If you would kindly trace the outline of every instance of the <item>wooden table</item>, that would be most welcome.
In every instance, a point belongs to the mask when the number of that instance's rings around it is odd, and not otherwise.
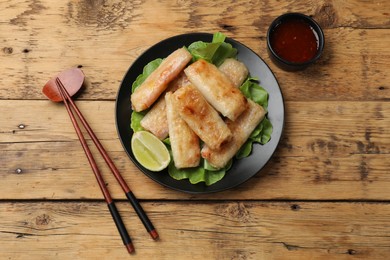
[[[164,1],[64,1],[2,0],[0,4],[0,230],[0,259],[187,259],[384,259],[390,257],[390,4],[389,0],[367,1],[350,0],[318,1]],[[139,171],[126,155],[117,135],[114,116],[116,94],[124,74],[135,59],[150,46],[165,38],[179,34],[199,31],[212,33],[220,31],[250,47],[267,62],[278,79],[285,98],[286,116],[284,136],[270,163],[250,181],[228,191],[204,195],[192,195],[174,191],[157,184]],[[132,237],[137,254],[128,257],[64,107],[46,100],[41,91],[45,82],[58,72],[71,67],[80,67],[87,76],[87,86],[78,98],[77,104],[144,207],[161,236],[160,241],[152,241],[126,200],[124,195],[102,159],[98,156],[98,163]],[[279,15],[291,11],[298,11],[314,17],[324,29],[326,40],[325,52],[318,63],[304,71],[294,73],[282,71],[271,62],[266,51],[266,34],[269,23]]]

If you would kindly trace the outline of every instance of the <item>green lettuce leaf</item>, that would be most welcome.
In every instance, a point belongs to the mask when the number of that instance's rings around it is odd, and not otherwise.
[[[197,183],[203,180],[204,179],[205,171],[202,167],[198,167],[181,169],[177,169],[174,165],[174,163],[172,159],[171,162],[168,167],[168,172],[171,177],[177,180],[188,179],[189,179],[192,184]]]
[[[208,165],[207,161],[202,159],[201,166],[192,168],[178,169],[174,166],[174,163],[172,159],[168,167],[168,172],[171,177],[177,180],[189,179],[191,184],[196,184],[202,182],[209,186],[217,182],[222,179],[225,175],[227,171],[231,166],[231,161],[227,166],[222,169],[216,169],[209,165]]]
[[[142,74],[139,75],[133,83],[132,86],[132,92],[134,92],[136,88],[138,88],[153,71],[160,65],[163,59],[159,58],[156,59],[148,63],[143,69],[143,70]]]
[[[249,77],[240,87],[241,92],[248,98],[252,99],[255,102],[261,105],[265,109],[267,110],[268,104],[268,92],[262,87],[258,84],[258,79],[256,78]]]
[[[258,142],[256,143],[266,144],[270,140],[273,128],[271,123],[266,116],[264,118],[255,129],[254,129],[249,138],[240,149],[237,153],[235,157],[239,159],[249,156],[252,151],[253,143]],[[249,77],[240,87],[241,92],[248,98],[261,105],[266,111],[268,106],[268,92],[258,84],[258,79]]]
[[[236,57],[237,49],[233,48],[231,44],[225,42],[226,36],[219,32],[218,32],[213,35],[213,39],[211,43],[200,41],[195,42],[188,46],[188,51],[193,55],[193,62],[199,59],[203,59],[217,66],[222,64],[226,58],[231,58]]]
[[[255,129],[252,133],[251,135],[241,148],[239,150],[235,156],[238,159],[244,158],[249,156],[252,151],[252,147],[255,142],[259,143],[264,144],[268,143],[271,138],[271,136],[273,129],[272,125],[268,118],[265,117]]]
[[[242,145],[242,146],[236,154],[235,157],[238,159],[244,158],[249,156],[252,151],[252,147],[253,141],[249,139]]]
[[[145,114],[144,112],[139,112],[133,111],[131,115],[131,129],[135,132],[144,130],[140,123]]]
[[[273,131],[273,127],[271,123],[268,119],[269,118],[264,118],[261,123],[263,125],[263,129],[261,133],[261,139],[259,141],[261,144],[265,144],[268,143],[271,138],[271,135]],[[259,140],[253,139],[256,141],[258,141]]]
[[[169,137],[163,140],[167,147],[170,152],[171,156],[171,161],[168,167],[168,172],[170,176],[174,179],[179,180],[188,179],[191,184],[195,184],[203,182],[208,186],[213,184],[217,182],[222,179],[225,175],[227,171],[232,165],[232,161],[229,162],[227,166],[222,169],[217,169],[211,166],[207,161],[202,158],[201,161],[200,166],[191,168],[178,169],[175,167],[170,146],[170,142]]]

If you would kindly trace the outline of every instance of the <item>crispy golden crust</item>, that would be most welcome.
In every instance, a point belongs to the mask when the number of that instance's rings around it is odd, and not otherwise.
[[[169,130],[168,129],[168,125],[166,113],[165,91],[148,112],[143,118],[140,123],[143,128],[149,131],[155,135],[161,140],[165,139],[168,135]],[[174,92],[179,88],[186,85],[190,84],[186,76],[183,71],[177,78],[170,82],[166,92]]]
[[[238,88],[234,87],[233,83],[214,65],[203,60],[199,60],[188,66],[184,71],[191,82],[202,94],[209,103],[224,116],[227,117],[233,121],[247,108],[247,100]]]
[[[141,125],[144,129],[149,131],[159,138],[161,140],[165,139],[168,135],[168,126],[166,114],[166,103],[164,97],[160,97],[158,100],[149,111],[142,119],[140,123]]]
[[[192,55],[184,48],[182,48],[175,51],[163,60],[163,61],[157,69],[151,73],[147,79],[137,88],[131,96],[132,107],[135,111],[139,112],[144,110],[152,106],[152,105],[166,89],[168,87],[168,83],[175,79],[188,63],[192,59]]]
[[[265,116],[265,111],[262,106],[259,105],[251,100],[248,99],[248,109],[242,113],[239,118],[235,121],[227,120],[228,127],[231,131],[233,136],[230,141],[225,143],[218,149],[214,149],[207,145],[203,147],[201,151],[202,157],[206,159],[211,165],[217,168],[223,168],[234,156],[249,137],[252,132]]]
[[[200,161],[200,142],[198,137],[187,124],[180,116],[178,112],[176,107],[175,100],[172,93],[168,92],[165,96],[167,117],[168,121],[170,141],[175,167],[179,169],[182,168],[195,167],[199,165]]]
[[[192,86],[186,86],[178,90],[173,94],[177,103],[178,110],[181,117],[199,137],[201,140],[209,146],[215,149],[219,148],[224,143],[231,139],[231,133],[226,124],[215,109],[209,104],[198,90]]]

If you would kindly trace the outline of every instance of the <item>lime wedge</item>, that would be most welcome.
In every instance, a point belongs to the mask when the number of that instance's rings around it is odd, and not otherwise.
[[[142,166],[151,171],[160,171],[166,168],[171,160],[169,152],[167,148],[161,140],[151,133],[146,131],[138,131],[133,134],[131,141],[131,147],[134,155],[136,159]]]

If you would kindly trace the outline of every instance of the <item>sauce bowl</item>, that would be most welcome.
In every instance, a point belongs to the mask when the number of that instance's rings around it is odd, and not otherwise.
[[[267,33],[267,47],[268,53],[272,61],[280,68],[287,71],[296,71],[304,69],[318,60],[323,52],[325,41],[323,32],[321,28],[315,20],[308,16],[300,13],[286,13],[276,18],[271,24]]]

